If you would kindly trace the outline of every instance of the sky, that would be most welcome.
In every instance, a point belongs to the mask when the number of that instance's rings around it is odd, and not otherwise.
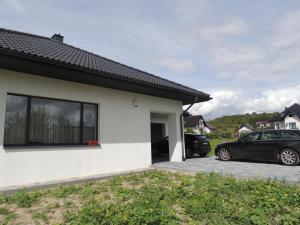
[[[64,0],[57,1],[47,0],[0,0],[0,27],[51,37],[55,33],[60,33],[65,37],[64,42],[100,55],[188,86],[210,94],[214,100],[203,103],[195,104],[189,111],[193,114],[201,114],[209,120],[220,116],[256,112],[269,112],[280,111],[296,102],[300,103],[300,1],[296,0],[189,0],[74,0],[70,1]]]

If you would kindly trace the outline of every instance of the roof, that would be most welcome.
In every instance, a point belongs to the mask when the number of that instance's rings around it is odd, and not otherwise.
[[[190,116],[185,118],[185,121],[184,126],[187,127],[195,127],[198,123],[199,125],[199,121],[202,120],[204,121],[204,119],[202,115],[198,115],[194,116]]]
[[[245,123],[241,125],[239,129],[243,129],[241,128],[245,127],[251,130],[255,130],[250,124],[246,123]]]
[[[281,121],[283,121],[288,114],[292,113],[299,117],[300,117],[300,105],[296,103],[291,106],[287,108],[282,112],[276,116],[271,119],[270,122]]]
[[[207,101],[211,99],[209,95],[200,91],[191,88],[134,68],[114,61],[81,49],[50,38],[32,34],[0,28],[0,55],[3,56],[0,60],[3,59],[0,68],[32,73],[40,75],[47,73],[48,76],[60,79],[76,81],[76,82],[94,84],[100,86],[106,86],[112,88],[164,97],[183,101],[185,103],[192,103],[197,95],[198,97],[197,102]],[[67,70],[77,71],[76,75],[62,73],[62,69]],[[51,64],[52,68],[45,69],[45,64]],[[30,66],[29,62],[36,63],[35,67]],[[142,87],[147,87],[144,91]],[[160,92],[154,91],[159,89]],[[6,56],[10,56],[9,60]]]
[[[216,130],[216,128],[210,124],[206,122],[206,127],[210,129],[211,130]]]

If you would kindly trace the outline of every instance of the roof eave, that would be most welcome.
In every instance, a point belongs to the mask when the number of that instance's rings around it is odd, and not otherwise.
[[[112,74],[97,71],[74,65],[59,62],[55,60],[49,60],[42,58],[29,55],[23,54],[5,49],[0,49],[0,68],[43,76],[49,77],[62,80],[66,80],[75,82],[121,90],[136,93],[149,95],[182,101],[183,105],[195,103],[195,97],[198,96],[197,103],[211,100],[210,95],[203,93],[189,93],[176,89],[152,84],[136,80],[135,79],[121,78]]]

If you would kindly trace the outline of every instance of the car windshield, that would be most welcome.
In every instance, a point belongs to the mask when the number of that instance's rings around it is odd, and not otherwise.
[[[255,141],[259,139],[260,133],[258,132],[254,133],[251,133],[245,136],[240,139],[242,141]]]

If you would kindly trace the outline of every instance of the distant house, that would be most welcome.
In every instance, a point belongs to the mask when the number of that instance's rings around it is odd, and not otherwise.
[[[270,122],[273,122],[276,130],[285,129],[296,130],[300,129],[300,105],[296,103],[296,104],[293,105],[287,108],[277,116],[271,119]]]
[[[216,128],[209,124],[205,121],[202,115],[197,115],[193,116],[189,114],[190,115],[185,116],[184,123],[185,131],[192,129],[194,133],[199,134],[207,134],[212,132],[210,131],[216,130]]]
[[[271,122],[267,121],[260,121],[256,122],[256,129],[264,129],[272,127],[271,126]]]
[[[244,135],[251,132],[255,130],[250,124],[246,123],[244,124],[242,124],[239,129],[238,132],[238,136]]]

